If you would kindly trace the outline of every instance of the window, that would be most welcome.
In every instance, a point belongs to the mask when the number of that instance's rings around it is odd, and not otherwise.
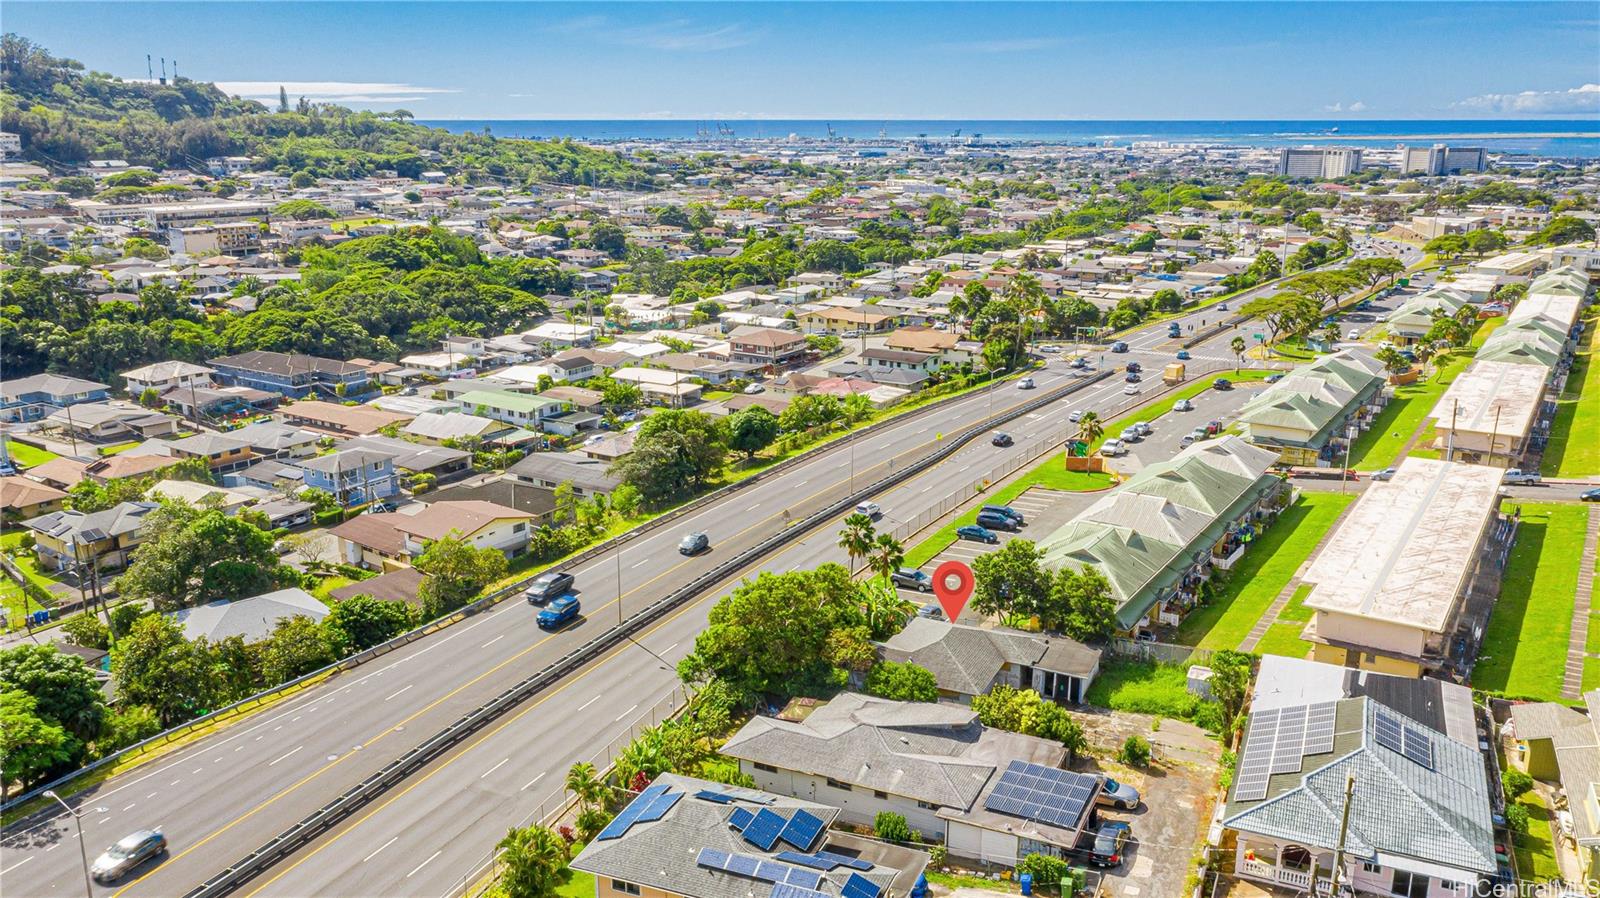
[[[875,790],[873,793],[875,798],[879,799],[888,800],[888,793],[883,791]]]
[[[1390,891],[1394,894],[1403,898],[1427,898],[1429,877],[1412,873],[1402,870],[1394,870]]]
[[[636,896],[640,895],[640,887],[636,884],[618,879],[611,879],[611,887],[613,891],[624,893],[632,896]]]
[[[830,777],[825,779],[828,786],[845,791],[851,791],[852,787],[850,784],[838,781]]]
[[[774,766],[759,762],[754,762],[753,766],[758,770],[771,773],[776,773],[778,769]]]
[[[520,522],[513,525],[512,530],[513,533],[522,533],[526,531],[527,527],[526,522]]]
[[[919,800],[915,803],[919,809],[929,810],[933,810],[937,808],[937,805],[926,801]]]
[[[1364,861],[1361,864],[1361,868],[1364,872],[1372,874],[1380,873],[1382,869],[1381,865],[1376,864]]]

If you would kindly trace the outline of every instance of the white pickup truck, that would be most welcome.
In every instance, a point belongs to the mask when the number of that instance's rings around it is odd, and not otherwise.
[[[1525,471],[1514,468],[1506,471],[1503,476],[1503,483],[1510,485],[1533,485],[1541,483],[1541,475],[1534,471]]]

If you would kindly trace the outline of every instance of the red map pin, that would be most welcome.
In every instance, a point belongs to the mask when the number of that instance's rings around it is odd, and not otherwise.
[[[934,592],[948,620],[955,623],[970,598],[975,584],[974,574],[968,565],[958,560],[948,560],[939,565],[935,570],[932,577]]]

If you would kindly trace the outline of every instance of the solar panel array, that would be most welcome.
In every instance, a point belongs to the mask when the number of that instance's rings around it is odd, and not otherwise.
[[[825,823],[821,818],[801,808],[794,812],[779,836],[783,841],[803,851],[809,850],[825,827]]]
[[[1404,724],[1399,717],[1380,709],[1375,712],[1374,737],[1378,744],[1404,756],[1423,767],[1433,769],[1432,743],[1427,734],[1417,728]]]
[[[803,888],[785,883],[773,884],[770,894],[771,898],[830,898],[827,893],[817,890]]]
[[[851,873],[847,879],[841,890],[842,898],[876,898],[882,890],[878,885],[857,873]]]
[[[597,835],[595,839],[603,841],[622,837],[635,823],[659,820],[684,793],[670,791],[668,786],[662,784],[651,786],[642,791],[638,797],[626,807]]]
[[[1100,786],[1098,778],[1013,759],[985,802],[985,809],[1069,828],[1076,827],[1085,808],[1093,799]]]
[[[822,882],[821,874],[815,871],[736,852],[727,852],[713,848],[702,848],[697,857],[697,865],[705,868],[719,870],[776,884],[785,884],[803,889],[816,889]]]
[[[735,807],[731,813],[729,819],[729,824],[736,829],[744,830],[754,818],[755,814],[747,808],[739,807]]]
[[[701,790],[696,793],[695,797],[699,799],[721,804],[729,804],[734,800],[732,796],[726,793],[712,790]]]
[[[808,855],[786,850],[776,855],[777,859],[829,872],[839,866],[847,867],[858,870],[871,870],[874,865],[870,862],[824,850],[820,850]]]
[[[1239,759],[1235,779],[1234,800],[1265,799],[1271,775],[1300,772],[1305,755],[1327,753],[1333,749],[1336,702],[1309,704],[1256,711],[1250,717],[1243,754]]]
[[[776,842],[788,821],[780,815],[770,809],[762,808],[754,817],[748,825],[744,827],[742,833],[745,840],[763,851],[770,851]]]

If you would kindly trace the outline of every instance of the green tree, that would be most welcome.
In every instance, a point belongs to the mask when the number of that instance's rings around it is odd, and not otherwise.
[[[583,805],[603,805],[609,795],[609,788],[598,775],[596,769],[592,763],[586,761],[575,763],[570,767],[565,779],[565,789]]]
[[[66,733],[64,728],[37,713],[37,701],[33,696],[19,689],[0,688],[0,801],[7,797],[6,785],[15,780],[26,790],[54,770],[76,762],[82,750],[80,742]]]
[[[1052,577],[1040,564],[1042,553],[1030,539],[1018,538],[1006,542],[997,550],[978,556],[972,564],[975,584],[971,606],[980,614],[1002,617],[1041,614],[1046,610],[1052,587]]]
[[[1085,452],[1104,435],[1104,426],[1098,413],[1091,411],[1085,411],[1080,418],[1074,440],[1083,444]]]
[[[860,559],[866,558],[872,551],[876,535],[874,524],[869,516],[859,513],[853,513],[847,516],[839,533],[837,545],[847,553],[852,572],[858,567]]]
[[[260,649],[262,674],[267,683],[275,684],[286,682],[331,664],[337,657],[324,631],[317,622],[304,614],[277,620],[272,632],[262,643]]]
[[[915,603],[903,598],[895,587],[885,579],[863,581],[857,586],[862,613],[872,639],[886,639],[903,629],[917,609]]]
[[[96,753],[102,756],[110,754],[159,734],[162,730],[161,720],[153,709],[140,705],[128,705],[119,707],[108,715],[103,735],[96,741]]]
[[[877,533],[874,539],[867,556],[868,567],[876,576],[887,579],[903,562],[905,557],[902,545],[891,533]]]
[[[204,640],[187,641],[178,623],[166,616],[153,613],[134,623],[127,636],[119,640],[112,655],[112,674],[120,700],[130,704],[147,706],[157,714],[163,726],[177,725],[215,707],[219,692],[209,648]]]
[[[586,242],[590,248],[619,259],[625,256],[627,252],[626,234],[620,226],[610,221],[602,221],[594,224],[587,233]]]
[[[1064,707],[1053,702],[1045,701],[1040,706],[1035,729],[1039,737],[1060,742],[1068,754],[1068,765],[1074,763],[1076,758],[1088,751],[1087,737],[1083,728]]]
[[[777,437],[781,429],[779,419],[763,406],[754,405],[730,415],[728,425],[728,445],[730,449],[746,453],[746,458],[753,459],[756,454],[770,445]]]
[[[431,542],[414,563],[415,569],[424,574],[418,594],[422,606],[424,619],[430,620],[454,611],[476,600],[486,586],[503,578],[508,570],[505,555],[492,548],[478,549],[452,535]]]
[[[136,557],[118,581],[120,593],[130,598],[151,600],[158,610],[172,610],[210,601],[257,594],[280,582],[298,584],[298,575],[280,569],[271,535],[217,509],[203,510],[170,501],[147,515],[141,528],[144,538]]]
[[[110,643],[110,629],[89,610],[69,618],[61,627],[71,644],[83,647],[103,650],[108,648]]]
[[[912,662],[901,663],[885,661],[874,666],[866,677],[865,690],[868,694],[897,701],[935,702],[939,696],[936,679],[930,671]]]
[[[1137,735],[1129,735],[1118,752],[1117,760],[1121,763],[1130,767],[1141,768],[1148,766],[1151,758],[1151,747],[1147,740]]]
[[[843,566],[828,563],[812,571],[801,570],[778,574],[763,571],[753,580],[744,581],[710,611],[708,626],[696,638],[694,651],[678,665],[681,677],[692,683],[718,676],[737,688],[751,692],[791,691],[802,681],[825,674],[828,667],[824,653],[830,631],[841,622],[849,623],[858,617],[855,586]]]
[[[876,649],[872,641],[872,631],[866,626],[838,626],[829,631],[823,652],[823,659],[834,667],[859,673],[870,670],[877,661]]]
[[[1569,215],[1561,215],[1551,218],[1540,230],[1529,237],[1527,243],[1534,245],[1559,245],[1590,242],[1595,239],[1596,233],[1594,226],[1581,218]]]
[[[81,745],[89,742],[99,734],[105,718],[105,702],[92,670],[76,656],[60,652],[52,645],[20,644],[0,652],[0,689],[24,691],[36,700],[36,713],[49,722],[59,725]]]
[[[1081,641],[1104,639],[1117,629],[1116,606],[1109,583],[1103,574],[1095,567],[1074,568],[1064,567],[1054,575],[1049,602],[1051,622],[1067,635]]]
[[[1230,342],[1230,351],[1235,355],[1236,361],[1236,373],[1237,375],[1242,367],[1242,360],[1243,356],[1247,350],[1248,344],[1242,336],[1234,336]]]
[[[994,687],[986,694],[973,697],[971,704],[981,723],[985,726],[1025,734],[1035,734],[1042,710],[1046,704],[1033,689],[1020,689],[1002,684]]]
[[[704,488],[713,475],[721,469],[727,450],[726,433],[721,423],[698,411],[679,409],[659,411],[645,420],[637,433],[633,450],[612,464],[611,471],[636,488],[646,503],[657,506],[692,494]]]
[[[878,838],[888,842],[902,844],[911,840],[911,830],[904,815],[889,811],[883,811],[876,814],[874,822],[874,835]]]
[[[555,895],[560,884],[560,875],[569,860],[567,843],[557,834],[545,826],[535,825],[511,829],[497,845],[502,874],[500,884],[508,898],[550,898]]]
[[[1211,694],[1221,705],[1227,719],[1231,721],[1243,708],[1254,670],[1254,658],[1251,654],[1225,649],[1214,653],[1208,663],[1212,673],[1210,684]]]

